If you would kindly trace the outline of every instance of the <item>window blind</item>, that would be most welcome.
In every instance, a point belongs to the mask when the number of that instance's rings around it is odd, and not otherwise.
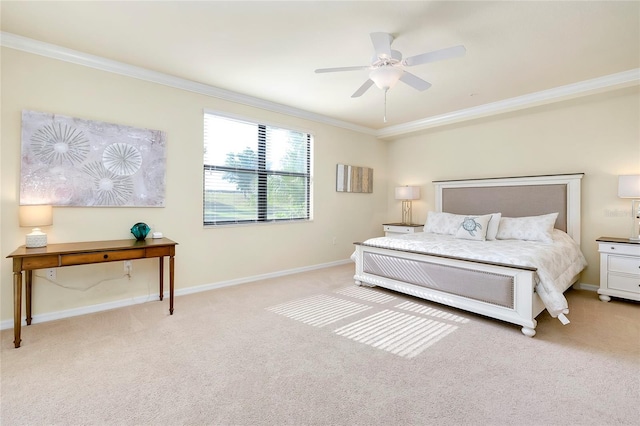
[[[203,225],[215,225],[293,220],[307,220],[311,218],[310,204],[311,182],[311,148],[312,138],[310,134],[227,117],[205,112],[204,117],[204,168]]]

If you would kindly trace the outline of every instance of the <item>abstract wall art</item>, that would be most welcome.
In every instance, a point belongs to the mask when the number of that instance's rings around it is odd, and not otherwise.
[[[373,193],[373,168],[354,166],[341,164],[337,164],[336,171],[336,192],[343,192],[366,193]]]
[[[146,129],[88,120],[47,113],[24,110],[22,114],[20,203],[24,205],[45,203],[57,206],[134,207],[165,207],[166,135],[163,131]]]

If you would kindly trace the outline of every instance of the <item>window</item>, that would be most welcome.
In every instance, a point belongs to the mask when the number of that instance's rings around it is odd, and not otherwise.
[[[205,112],[204,117],[204,168],[203,219],[204,225],[212,225],[299,220],[311,219],[310,199],[311,187],[311,134],[240,120]]]

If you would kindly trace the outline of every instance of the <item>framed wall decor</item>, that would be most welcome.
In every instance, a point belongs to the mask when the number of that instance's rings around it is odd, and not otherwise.
[[[336,173],[336,191],[341,192],[368,193],[373,193],[373,168],[354,166],[349,165],[337,164]]]
[[[139,128],[64,116],[56,114],[24,110],[22,114],[20,205],[47,203],[56,206],[137,207],[165,207],[166,134],[162,131]]]

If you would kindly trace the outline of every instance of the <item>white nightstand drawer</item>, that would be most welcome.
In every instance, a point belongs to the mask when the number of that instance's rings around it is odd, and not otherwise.
[[[399,223],[394,223],[392,224],[383,224],[383,229],[385,233],[385,236],[389,236],[422,232],[424,227],[423,225],[413,224],[409,224],[407,225]]]
[[[603,253],[620,254],[635,256],[640,256],[640,246],[636,244],[637,245],[625,244],[616,244],[601,242],[599,245],[599,251]]]
[[[640,294],[640,277],[638,276],[634,277],[617,275],[615,274],[608,274],[608,288],[616,290],[626,291],[638,294]]]
[[[387,232],[407,233],[411,233],[415,232],[413,227],[405,226],[385,225],[384,226],[384,231]]]
[[[611,272],[619,272],[631,274],[636,274],[640,281],[640,258],[635,257],[617,256],[610,255],[608,258],[608,270]]]

